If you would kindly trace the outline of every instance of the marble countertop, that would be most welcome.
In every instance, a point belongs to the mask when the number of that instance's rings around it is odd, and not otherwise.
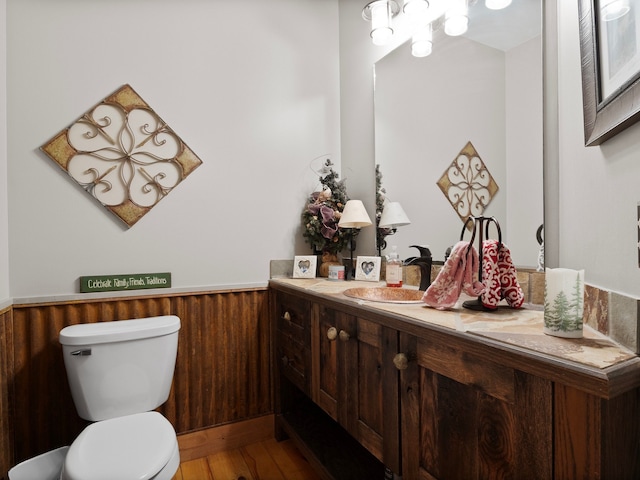
[[[455,307],[446,311],[437,310],[422,303],[403,304],[368,301],[352,298],[343,294],[344,290],[350,288],[385,287],[384,282],[344,281],[330,281],[323,278],[309,279],[274,278],[271,280],[305,291],[353,302],[381,312],[387,312],[416,321],[494,340],[506,344],[601,369],[613,366],[625,361],[636,358],[635,354],[589,326],[584,325],[583,338],[575,339],[561,338],[548,335],[543,332],[543,312],[539,306],[526,306],[520,309],[513,309],[506,306],[499,307],[497,311],[486,312],[470,310],[462,307],[462,302],[470,298],[462,296]]]

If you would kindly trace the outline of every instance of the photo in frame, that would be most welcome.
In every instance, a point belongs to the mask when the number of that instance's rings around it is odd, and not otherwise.
[[[636,0],[624,0],[613,2],[602,0],[579,0],[579,15],[585,146],[599,145],[640,120],[640,102],[633,100],[640,95],[640,6]]]
[[[309,256],[295,256],[294,259],[293,274],[293,278],[316,278],[317,258],[314,254]]]
[[[379,281],[380,279],[381,257],[377,256],[358,256],[356,262],[356,273],[355,278],[356,280],[373,281]]]

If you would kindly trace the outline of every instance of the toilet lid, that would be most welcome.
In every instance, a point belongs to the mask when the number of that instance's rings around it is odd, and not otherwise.
[[[130,479],[143,480],[152,478],[166,465],[172,455],[177,443],[175,430],[166,418],[154,411],[115,418],[94,423],[85,428],[69,448],[64,467],[65,477],[71,480],[99,480]]]

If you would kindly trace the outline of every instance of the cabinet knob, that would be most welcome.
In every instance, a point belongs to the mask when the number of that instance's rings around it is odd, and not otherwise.
[[[283,366],[288,366],[293,363],[293,360],[288,358],[285,354],[281,359]]]
[[[285,320],[290,321],[291,321],[291,316],[289,312],[287,311],[285,312],[284,313],[282,318]]]
[[[403,353],[399,353],[394,356],[393,362],[395,366],[398,370],[404,370],[408,368],[409,360],[408,356]]]
[[[346,342],[350,339],[350,334],[343,330],[342,329],[339,333],[339,337],[341,341]]]
[[[337,329],[334,327],[330,327],[327,331],[327,337],[330,341],[334,341],[337,338],[338,334]]]

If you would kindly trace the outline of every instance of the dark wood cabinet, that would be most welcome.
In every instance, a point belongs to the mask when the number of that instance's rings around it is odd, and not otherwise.
[[[397,352],[398,332],[380,324],[321,305],[315,305],[314,310],[318,313],[314,317],[313,328],[313,362],[315,366],[312,382],[313,399],[320,407],[378,459],[394,472],[400,472],[399,443],[398,372],[392,361]]]
[[[335,462],[335,452],[343,453],[336,469],[324,471],[325,479],[347,479],[382,478],[384,465],[406,480],[474,479],[640,479],[640,358],[630,355],[605,367],[569,360],[530,348],[522,348],[476,334],[441,327],[383,308],[359,304],[338,296],[324,295],[273,282],[271,297],[279,319],[296,304],[307,314],[303,335],[285,335],[282,331],[289,323],[277,319],[276,354],[295,359],[294,349],[305,361],[276,362],[282,383],[276,385],[276,423],[296,439],[306,455],[316,458],[318,469]],[[608,340],[584,340],[583,345],[596,356],[595,349],[614,348]],[[331,424],[341,432],[338,436],[331,431],[326,440],[316,441],[317,433]],[[565,348],[576,349],[576,343],[561,343]],[[306,422],[313,417],[319,420],[310,428]],[[362,469],[376,463],[373,474]],[[342,470],[355,465],[353,473],[344,474]],[[293,373],[293,365],[305,364]],[[304,339],[300,348],[295,339]]]
[[[461,478],[470,480],[491,478],[510,479],[553,479],[552,450],[552,383],[474,355],[421,338],[400,333],[400,348],[411,360],[401,374],[400,390],[402,413],[403,476],[405,480]]]
[[[295,296],[279,293],[275,302],[276,337],[275,348],[275,355],[279,368],[279,374],[284,376],[299,389],[306,394],[310,396],[311,360],[311,305],[309,301]]]

